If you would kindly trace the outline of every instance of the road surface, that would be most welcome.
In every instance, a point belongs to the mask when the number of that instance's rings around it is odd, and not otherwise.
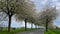
[[[44,30],[31,30],[33,31],[29,31],[17,33],[18,34],[44,34]]]

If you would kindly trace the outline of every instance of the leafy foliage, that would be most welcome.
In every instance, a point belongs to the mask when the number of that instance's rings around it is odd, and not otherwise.
[[[56,18],[58,15],[56,7],[50,7],[45,9],[44,8],[41,12],[40,14],[39,12],[39,20],[41,20],[42,24],[45,24],[46,23],[46,19],[48,19],[48,22],[52,22],[55,18],[56,20]]]

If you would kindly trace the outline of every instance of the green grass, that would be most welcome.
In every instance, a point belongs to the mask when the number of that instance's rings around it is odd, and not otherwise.
[[[3,32],[0,32],[0,34],[12,34],[20,32],[24,32],[25,30],[25,28],[17,28],[16,30],[12,30],[9,32],[7,32],[6,27]],[[27,31],[33,30],[37,30],[35,28],[31,29],[32,28],[27,28]]]
[[[60,34],[60,29],[56,29],[51,31],[55,32],[56,34]]]
[[[60,29],[54,29],[52,30],[47,30],[49,31],[44,33],[46,34],[60,34]]]
[[[53,31],[49,30],[47,30],[49,31],[44,33],[46,34],[55,34]]]
[[[15,29],[17,30],[12,30],[9,32],[7,32],[7,30],[2,31],[4,32],[0,32],[0,34],[9,34],[7,33],[12,34],[19,32],[22,32],[26,30],[22,29]]]

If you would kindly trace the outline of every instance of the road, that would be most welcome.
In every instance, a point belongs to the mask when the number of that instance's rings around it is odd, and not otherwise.
[[[33,31],[29,31],[17,33],[18,34],[44,34],[44,31],[42,30],[31,30]]]

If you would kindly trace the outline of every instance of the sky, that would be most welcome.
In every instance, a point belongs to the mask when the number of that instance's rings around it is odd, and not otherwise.
[[[42,9],[45,5],[46,4],[51,4],[52,6],[56,6],[56,10],[57,8],[59,11],[60,7],[60,0],[30,0],[34,2],[36,6],[37,12]],[[15,17],[13,17],[11,25],[13,27],[22,27],[23,26],[24,28],[24,23],[25,25],[24,21],[20,23],[21,22],[16,22],[14,18]],[[59,15],[56,20],[52,21],[55,23],[53,24],[60,27],[60,15]],[[28,25],[26,26],[31,27],[30,25],[32,24],[28,23]],[[7,23],[7,22],[3,24],[9,25]],[[60,12],[60,11],[58,12],[59,14]],[[14,21],[13,22],[13,20],[14,20]]]

